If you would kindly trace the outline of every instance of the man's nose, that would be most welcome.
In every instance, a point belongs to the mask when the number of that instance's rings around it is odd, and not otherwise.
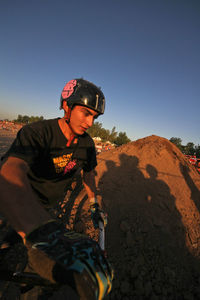
[[[87,124],[90,128],[93,124],[94,118],[93,116],[89,116],[87,119]]]

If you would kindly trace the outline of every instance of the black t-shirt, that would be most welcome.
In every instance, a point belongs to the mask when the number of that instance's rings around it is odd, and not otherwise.
[[[67,189],[75,172],[80,168],[87,172],[88,172],[95,168],[97,164],[96,157],[96,153],[93,140],[87,133],[78,136],[77,143],[72,143],[68,148],[66,145],[68,141],[61,130],[58,123],[58,119],[52,119],[50,120],[40,121],[24,126],[18,133],[16,138],[7,153],[3,156],[2,160],[8,156],[12,156],[20,158],[27,162],[30,168],[28,175],[29,180],[32,187],[44,204],[51,204],[64,198]]]

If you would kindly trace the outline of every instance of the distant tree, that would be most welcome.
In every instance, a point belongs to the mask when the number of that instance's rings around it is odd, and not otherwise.
[[[181,138],[176,137],[172,137],[170,140],[170,142],[171,142],[177,146],[181,151],[183,150],[182,143],[182,142]]]
[[[38,117],[40,116],[31,116],[29,120],[29,123],[40,121],[44,120],[44,117],[42,116]]]
[[[120,145],[124,144],[125,143],[130,142],[130,139],[127,137],[125,132],[120,132],[118,136],[118,132],[116,131],[116,127],[114,126],[111,131],[102,127],[102,123],[97,122],[93,122],[95,123],[89,128],[87,132],[89,133],[91,137],[99,137],[101,138],[103,142],[109,141],[112,143],[116,143],[116,142]]]
[[[109,135],[109,138],[108,138],[111,143],[114,143],[115,139],[116,140],[118,133],[116,131],[116,127],[114,126],[111,131]]]
[[[104,143],[105,142],[108,141],[110,136],[110,131],[106,129],[102,128],[100,135],[100,137]]]
[[[198,145],[194,147],[197,158],[200,158],[200,145]]]
[[[32,116],[30,117],[26,115],[23,116],[19,114],[17,119],[13,121],[26,124],[42,120],[44,120],[44,117],[42,116],[38,117],[40,116]]]
[[[128,137],[127,138],[126,132],[119,132],[119,133],[116,139],[115,140],[115,144],[118,146],[120,146],[127,143],[131,141]]]
[[[29,119],[31,119],[26,115],[25,114],[22,118],[22,123],[28,124],[29,123]]]
[[[117,136],[117,133],[115,133],[115,128],[114,126],[111,132],[108,129],[102,128],[102,123],[97,122],[93,122],[95,123],[89,128],[87,132],[92,136],[90,137],[100,137],[103,141],[110,140],[111,137],[113,139],[116,134]]]
[[[188,155],[194,155],[194,153],[196,152],[195,149],[194,145],[195,147],[194,143],[190,142],[188,143],[187,144],[184,148],[184,153]]]
[[[100,137],[100,135],[102,128],[102,123],[96,122],[94,122],[92,126],[87,130],[88,134],[90,134],[91,137]]]
[[[22,120],[23,118],[21,114],[19,114],[17,119],[14,121],[21,123],[22,123]]]

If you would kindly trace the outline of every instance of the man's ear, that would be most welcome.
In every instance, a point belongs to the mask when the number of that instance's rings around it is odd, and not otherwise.
[[[65,113],[67,113],[69,108],[67,104],[67,101],[65,100],[63,100],[63,102],[62,106]]]

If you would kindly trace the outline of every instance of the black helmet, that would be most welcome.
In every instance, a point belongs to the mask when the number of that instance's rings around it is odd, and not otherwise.
[[[97,114],[102,114],[104,113],[105,105],[105,100],[104,95],[101,90],[97,86],[90,82],[86,80],[82,79],[74,79],[70,81],[69,81],[64,87],[61,94],[60,105],[60,109],[62,109],[63,105],[63,101],[66,100],[67,102],[68,107],[72,108],[75,105],[82,105],[87,107],[99,113]]]

